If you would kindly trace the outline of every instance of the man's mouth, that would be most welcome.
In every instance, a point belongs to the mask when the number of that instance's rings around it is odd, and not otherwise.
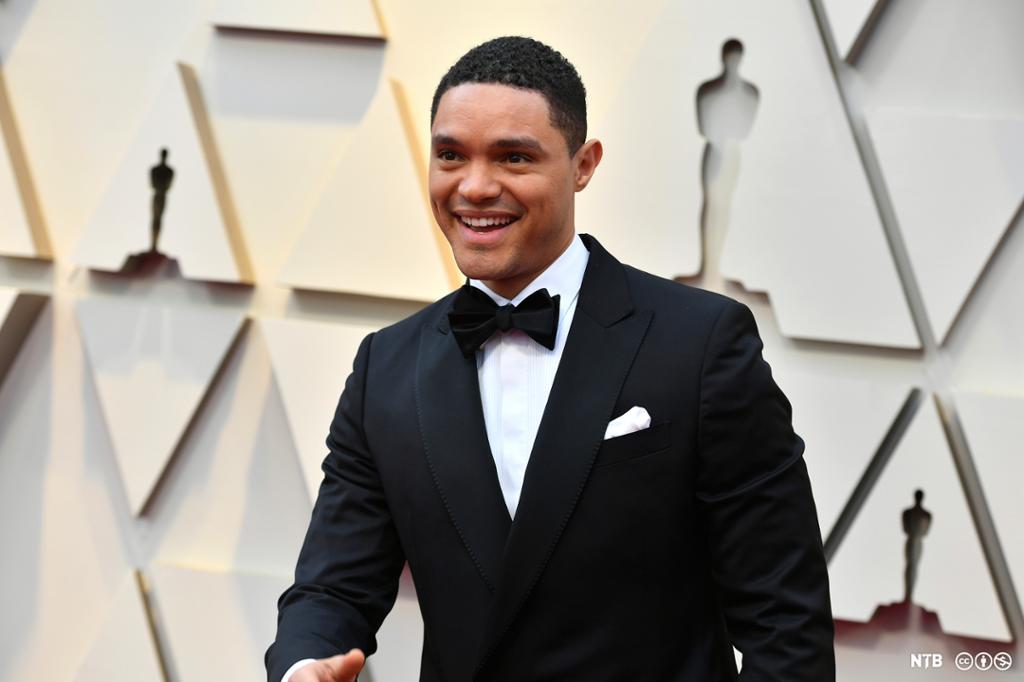
[[[460,222],[465,226],[477,232],[484,232],[507,226],[518,220],[518,217],[508,216],[497,217],[477,218],[462,216],[457,216]]]

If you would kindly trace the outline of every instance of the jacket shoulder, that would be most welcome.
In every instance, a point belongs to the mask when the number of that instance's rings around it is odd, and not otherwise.
[[[713,323],[725,308],[732,306],[747,307],[743,303],[723,294],[706,290],[644,271],[632,266],[623,264],[634,302],[638,308],[651,308],[657,313],[666,313],[683,319],[691,325],[696,321],[705,321],[709,324]]]

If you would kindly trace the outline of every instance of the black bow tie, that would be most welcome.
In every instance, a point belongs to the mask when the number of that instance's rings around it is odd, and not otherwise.
[[[548,349],[554,349],[558,319],[559,295],[551,297],[545,288],[532,293],[517,306],[510,304],[499,306],[482,290],[467,284],[457,292],[452,308],[448,315],[453,334],[464,356],[469,359],[481,345],[497,330],[506,331],[511,328],[519,329]]]

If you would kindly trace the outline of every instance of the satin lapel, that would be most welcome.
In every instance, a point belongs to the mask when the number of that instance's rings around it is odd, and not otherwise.
[[[415,386],[417,410],[423,445],[434,482],[451,519],[488,588],[493,592],[496,586],[500,563],[511,521],[500,487],[486,432],[475,359],[463,357],[448,329],[447,321],[425,326],[421,331]]]
[[[573,511],[587,479],[620,390],[650,322],[651,311],[633,311],[623,266],[608,254],[591,236],[582,234],[590,254],[576,310],[528,464],[516,516],[509,533],[502,564],[501,576],[482,644],[479,672],[506,632],[543,571]]]

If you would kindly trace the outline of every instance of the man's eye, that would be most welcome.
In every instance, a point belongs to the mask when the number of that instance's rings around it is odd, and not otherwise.
[[[437,156],[440,160],[445,161],[454,161],[457,157],[456,153],[450,150],[443,150],[438,152]]]
[[[506,156],[506,160],[514,164],[524,163],[528,161],[528,158],[521,154],[513,153]]]

